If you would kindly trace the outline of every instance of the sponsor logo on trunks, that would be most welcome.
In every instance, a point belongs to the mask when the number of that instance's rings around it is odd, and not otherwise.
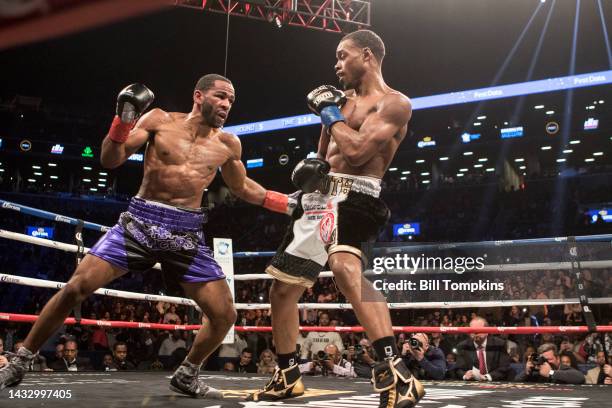
[[[334,235],[335,225],[335,218],[333,213],[328,213],[323,216],[320,222],[320,234],[321,240],[325,243],[331,243]]]
[[[21,211],[21,208],[15,205],[6,202],[2,204],[2,208],[9,209],[17,211]]]
[[[342,195],[348,194],[352,187],[354,180],[355,179],[337,176],[330,176],[326,178],[323,188],[321,190],[322,194],[337,195],[344,194]]]

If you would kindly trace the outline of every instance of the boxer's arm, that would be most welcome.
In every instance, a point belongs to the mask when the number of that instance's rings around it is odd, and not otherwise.
[[[228,134],[224,134],[224,141],[230,152],[230,158],[221,166],[222,178],[232,193],[241,199],[255,205],[262,205],[265,199],[266,189],[255,181],[246,177],[246,170],[241,160],[241,152],[242,152],[240,140],[234,135]]]
[[[326,158],[330,140],[330,136],[325,127],[323,127],[321,131],[321,135],[320,136],[318,145],[317,158],[324,160]]]
[[[116,168],[125,162],[127,158],[143,146],[148,140],[150,134],[156,127],[166,113],[160,109],[153,109],[141,117],[136,124],[131,130],[125,143],[117,143],[111,140],[108,133],[102,143],[100,159],[102,167],[109,169]]]
[[[283,213],[290,213],[290,199],[287,195],[266,189],[258,183],[246,176],[246,170],[241,160],[241,146],[240,141],[235,135],[226,134],[226,144],[230,150],[231,156],[221,168],[222,177],[228,187],[232,193],[241,199],[252,204],[261,206],[272,211]]]
[[[331,136],[338,145],[341,152],[350,165],[356,167],[364,165],[392,139],[410,120],[412,111],[410,99],[398,94],[388,94],[381,101],[378,110],[367,117],[359,131],[353,130],[343,122],[335,122],[330,129]]]
[[[258,183],[246,176],[246,170],[241,160],[230,160],[221,167],[222,177],[228,187],[232,193],[241,199],[251,204],[258,205],[263,205],[266,195],[267,190]]]

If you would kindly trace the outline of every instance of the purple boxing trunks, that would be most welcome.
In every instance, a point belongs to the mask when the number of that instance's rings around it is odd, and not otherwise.
[[[158,261],[161,265],[165,279],[171,279],[177,282],[206,282],[225,278],[221,268],[215,260],[209,247],[205,245],[203,225],[206,221],[206,214],[201,210],[184,209],[165,204],[134,197],[130,202],[127,212],[121,214],[118,223],[109,230],[88,253],[123,269],[134,271],[143,271],[150,268]]]

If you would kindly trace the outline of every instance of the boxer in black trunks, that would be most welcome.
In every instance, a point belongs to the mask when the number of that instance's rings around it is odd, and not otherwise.
[[[249,395],[248,400],[276,400],[301,395],[304,390],[297,362],[296,343],[299,322],[297,304],[305,289],[312,286],[328,261],[338,287],[352,305],[354,312],[365,329],[381,362],[373,368],[374,389],[380,393],[380,407],[413,408],[425,393],[422,385],[413,377],[400,358],[394,338],[388,306],[384,298],[362,275],[361,243],[374,240],[389,218],[388,207],[379,199],[381,180],[406,134],[412,110],[410,99],[386,85],[380,70],[385,51],[384,44],[378,35],[368,30],[360,30],[345,36],[337,46],[335,71],[346,93],[328,84],[315,89],[307,97],[309,108],[320,116],[323,126],[320,137],[317,159],[306,159],[296,167],[291,178],[302,191],[298,207],[293,213],[293,219],[284,241],[266,271],[275,277],[270,293],[273,333],[280,366],[264,389]]]

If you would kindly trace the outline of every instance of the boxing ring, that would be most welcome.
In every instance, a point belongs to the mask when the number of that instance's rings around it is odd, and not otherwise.
[[[0,407],[6,402],[28,407],[85,405],[110,407],[139,406],[239,407],[378,407],[378,395],[373,393],[369,380],[323,377],[305,377],[307,392],[303,397],[281,402],[246,402],[241,399],[249,392],[259,388],[268,380],[265,376],[216,372],[203,372],[201,377],[211,385],[224,391],[224,401],[195,400],[174,394],[167,388],[170,372],[133,372],[29,373],[19,387],[6,389],[0,394]],[[480,383],[457,381],[431,382],[425,381],[427,394],[418,406],[439,408],[484,407],[602,407],[609,403],[609,387],[596,385],[575,386],[567,385],[506,383]],[[77,244],[63,243],[0,229],[0,238],[51,248],[67,252],[85,254],[88,249],[83,246],[81,236],[83,230],[106,232],[109,227],[25,206],[0,199],[0,206],[5,209],[75,227]],[[515,306],[535,306],[576,305],[587,306],[612,304],[612,297],[600,297],[589,299],[586,294],[574,298],[505,300],[389,302],[390,309],[406,310],[468,308],[491,308]],[[523,335],[548,333],[555,334],[598,333],[612,332],[612,326],[595,324],[587,319],[585,326],[534,326],[474,328],[454,327],[394,326],[394,331],[408,333],[419,332],[432,333],[437,332],[452,335],[479,333]],[[184,324],[180,325],[142,322],[77,319],[69,317],[64,324],[120,328],[160,330],[207,330],[200,325]],[[196,307],[195,302],[185,298],[101,288],[96,291],[95,295],[150,302],[163,302]],[[612,242],[612,234],[580,237],[565,237],[493,242],[494,247],[525,244],[569,242]],[[58,290],[66,283],[0,273],[0,285],[20,285]],[[359,326],[300,326],[301,331],[355,333],[364,332]],[[351,309],[351,304],[335,303],[300,303],[299,309],[340,310]],[[0,322],[33,323],[38,316],[0,311]],[[526,264],[530,270],[546,269],[561,270],[573,268],[573,262],[541,263]],[[600,260],[583,260],[579,267],[595,270],[612,269],[612,261]],[[487,265],[488,273],[524,270],[525,266],[507,265]],[[266,274],[234,274],[235,281],[248,281],[273,278]],[[275,252],[238,252],[233,254],[234,259],[272,256]],[[234,330],[240,332],[271,332],[271,326],[235,326]],[[268,309],[271,305],[263,303],[236,303],[237,310]],[[320,277],[327,278],[334,276],[327,270]]]

